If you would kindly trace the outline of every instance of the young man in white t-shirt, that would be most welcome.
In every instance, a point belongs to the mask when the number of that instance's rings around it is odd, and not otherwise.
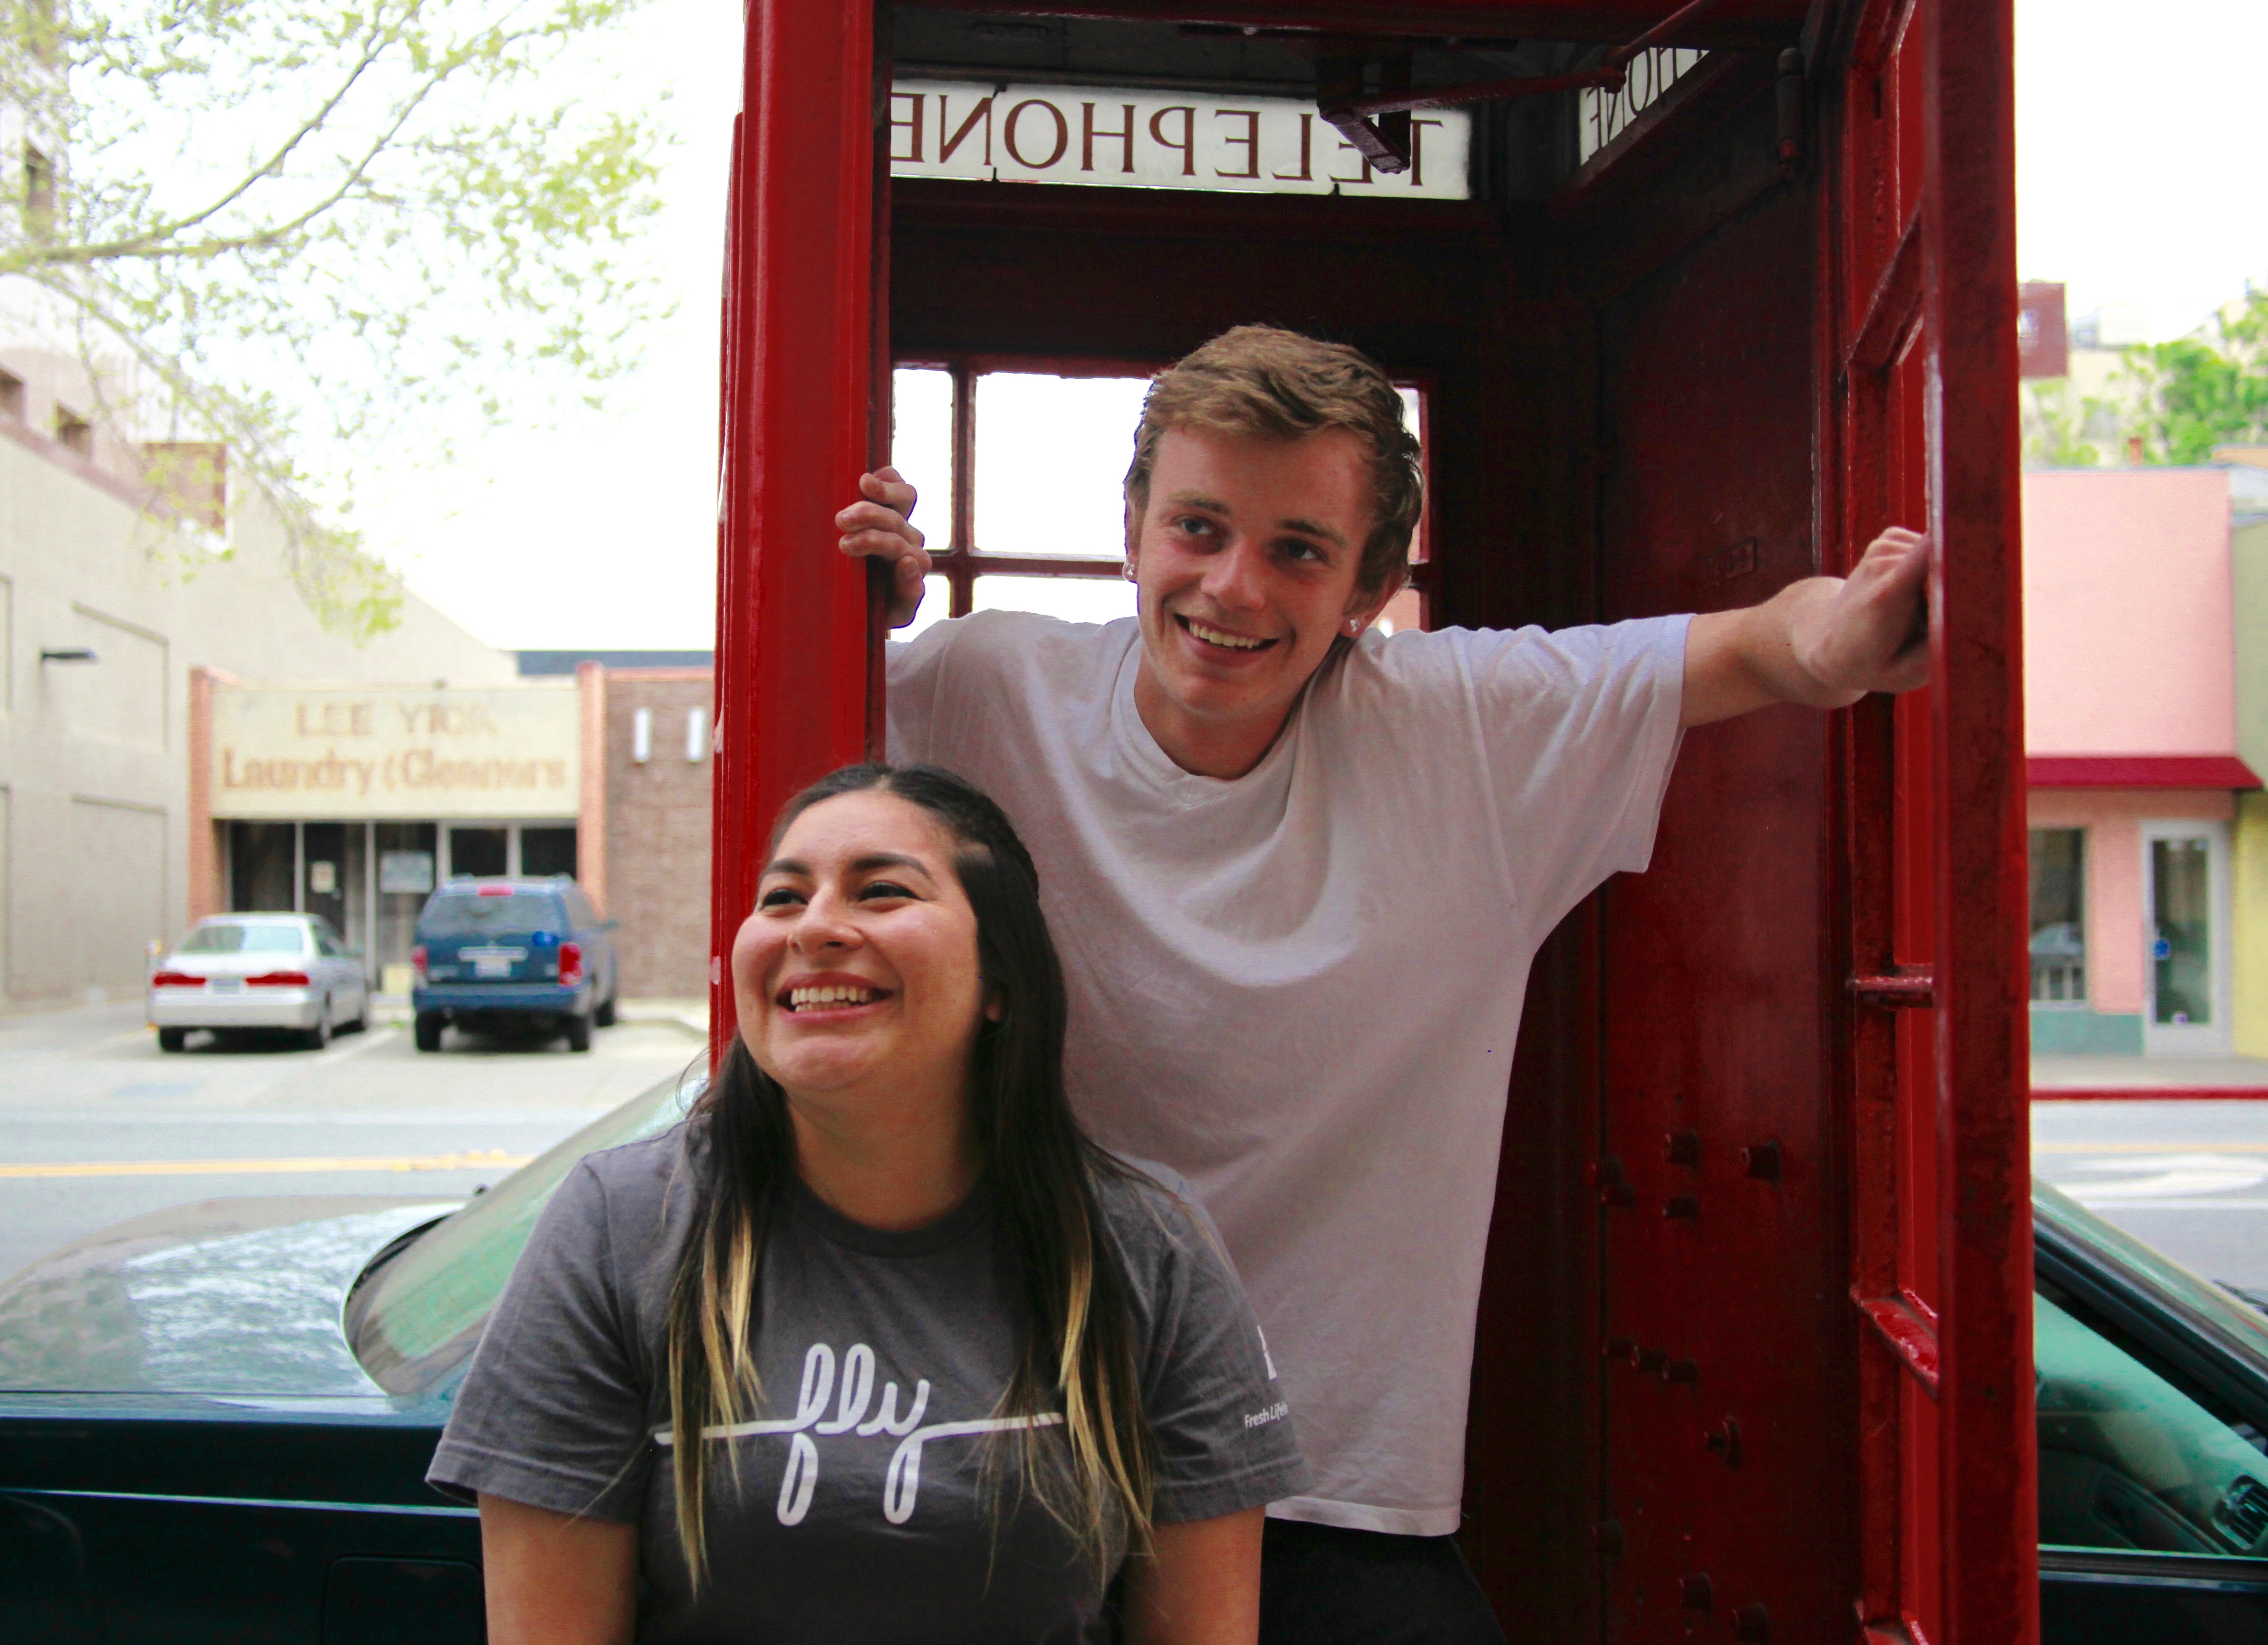
[[[1919,628],[1929,546],[1904,530],[1879,538],[1848,579],[1808,578],[1749,609],[1577,629],[1377,634],[1369,626],[1399,586],[1422,501],[1416,449],[1391,383],[1354,349],[1250,326],[1219,336],[1160,376],[1149,393],[1127,482],[1127,563],[1139,615],[1098,628],[1004,612],[936,624],[890,657],[889,755],[952,767],[993,794],[1031,847],[1072,994],[1070,1087],[1085,1120],[1104,1142],[1186,1174],[1222,1230],[1261,1319],[1314,1476],[1314,1493],[1270,1509],[1261,1635],[1271,1642],[1502,1640],[1455,1546],[1473,1329],[1513,1050],[1531,958],[1557,922],[1609,874],[1644,869],[1681,731],[1785,701],[1830,709],[1926,679]],[[911,620],[929,568],[909,485],[886,468],[840,516],[843,551],[893,565],[895,623]]]

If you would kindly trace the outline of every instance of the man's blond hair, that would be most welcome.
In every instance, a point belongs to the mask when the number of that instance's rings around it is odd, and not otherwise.
[[[1367,449],[1372,478],[1372,526],[1359,559],[1357,587],[1368,595],[1399,585],[1424,505],[1418,443],[1403,423],[1403,400],[1381,368],[1357,349],[1271,326],[1247,325],[1220,334],[1157,376],[1147,392],[1124,486],[1130,506],[1130,536],[1145,512],[1159,439],[1170,429],[1289,441],[1335,428],[1355,433]]]

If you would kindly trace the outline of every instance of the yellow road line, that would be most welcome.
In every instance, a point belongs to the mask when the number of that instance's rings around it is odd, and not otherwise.
[[[423,1156],[322,1157],[296,1158],[83,1162],[11,1164],[0,1164],[0,1179],[250,1174],[342,1171],[399,1171],[512,1169],[527,1164],[533,1157],[510,1154],[501,1150],[475,1150]]]

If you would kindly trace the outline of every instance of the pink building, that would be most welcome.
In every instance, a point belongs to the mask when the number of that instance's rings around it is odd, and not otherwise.
[[[2233,849],[2242,794],[2259,789],[2240,721],[2240,675],[2250,672],[2250,625],[2239,617],[2250,540],[2257,471],[2221,466],[2186,469],[2057,470],[2024,479],[2027,736],[2031,794],[2033,1045],[2038,1053],[2225,1054],[2236,1044],[2238,970]]]

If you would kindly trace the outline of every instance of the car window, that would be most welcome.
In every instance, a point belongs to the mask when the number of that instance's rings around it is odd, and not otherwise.
[[[658,1133],[678,1121],[706,1083],[703,1074],[659,1084],[562,1142],[371,1269],[349,1301],[345,1323],[354,1353],[368,1374],[391,1393],[415,1393],[468,1356],[542,1209],[578,1161],[587,1154]]]
[[[514,891],[507,894],[482,894],[469,890],[439,892],[429,902],[416,926],[420,937],[521,936],[559,929],[563,922],[556,898],[549,892]]]
[[[319,927],[313,930],[318,953],[326,958],[337,958],[340,952],[339,947],[328,931]]]
[[[2047,1546],[2236,1557],[2268,1555],[2268,1437],[2238,1414],[2220,1410],[2203,1391],[2176,1384],[2177,1371],[2159,1362],[2078,1298],[2043,1278],[2034,1300],[2041,1542]]]
[[[585,929],[596,926],[599,922],[596,914],[585,893],[578,888],[569,888],[565,894],[571,914],[578,928]]]
[[[300,928],[285,924],[214,923],[200,926],[190,932],[177,951],[185,954],[298,954],[303,951],[304,939]]]

